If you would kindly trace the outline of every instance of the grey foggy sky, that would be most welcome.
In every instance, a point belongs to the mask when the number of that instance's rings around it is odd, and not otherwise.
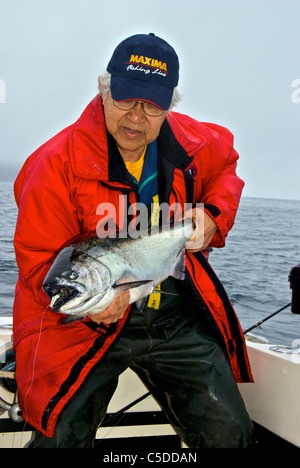
[[[240,154],[238,173],[246,182],[244,195],[254,197],[300,199],[300,50],[300,0],[141,0],[0,0],[0,167],[2,179],[13,178],[29,154],[56,133],[76,120],[97,91],[97,76],[104,71],[114,49],[121,40],[132,34],[153,32],[171,43],[179,55],[181,70],[179,89],[183,95],[183,101],[175,110],[190,115],[200,121],[211,121],[227,127],[235,134],[235,146]],[[10,176],[6,173],[5,166],[10,169]]]

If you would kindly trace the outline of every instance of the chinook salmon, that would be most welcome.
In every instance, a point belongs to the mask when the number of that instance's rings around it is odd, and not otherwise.
[[[50,305],[52,310],[69,315],[65,323],[83,319],[97,307],[96,313],[103,311],[111,304],[117,294],[126,289],[130,290],[130,304],[136,302],[140,307],[144,298],[153,292],[156,286],[170,276],[180,279],[184,279],[184,247],[186,243],[193,235],[193,222],[188,218],[183,221],[170,226],[151,228],[136,238],[103,238],[95,237],[82,241],[76,242],[62,249],[50,269],[43,283],[43,288],[51,300]]]

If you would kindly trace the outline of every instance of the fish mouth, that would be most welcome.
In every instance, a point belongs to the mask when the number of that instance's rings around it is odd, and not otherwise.
[[[65,304],[76,297],[81,294],[79,290],[76,288],[72,286],[57,286],[53,288],[52,289],[50,294],[48,294],[51,300],[50,305],[53,311],[59,311],[60,308]]]

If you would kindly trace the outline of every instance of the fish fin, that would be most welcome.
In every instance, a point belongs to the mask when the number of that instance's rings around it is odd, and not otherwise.
[[[83,320],[87,316],[77,315],[69,315],[61,321],[62,326],[63,325],[67,325],[74,322]]]
[[[185,249],[183,249],[180,254],[179,253],[178,259],[173,272],[170,276],[180,280],[184,280],[185,278],[185,269],[186,265],[185,260]]]
[[[153,292],[154,293],[160,293],[166,295],[174,296],[178,296],[180,294],[168,292],[158,289],[154,289]]]
[[[135,302],[135,305],[138,311],[141,312],[142,312],[146,303],[147,297],[146,297],[144,298],[143,298]]]
[[[117,292],[123,291],[141,286],[152,282],[152,280],[143,280],[139,281],[135,281],[122,283],[113,285],[112,287],[117,290],[119,291]]]

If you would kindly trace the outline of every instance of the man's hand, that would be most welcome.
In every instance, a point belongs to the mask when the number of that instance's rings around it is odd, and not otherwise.
[[[129,304],[130,294],[129,290],[121,292],[117,294],[112,303],[103,311],[97,314],[97,313],[90,314],[89,316],[94,322],[98,323],[102,323],[109,324],[114,323],[124,316],[126,310]]]
[[[194,208],[188,211],[185,215],[185,217],[192,217],[193,221],[195,225],[195,231],[193,237],[188,241],[186,245],[186,249],[191,252],[196,252],[204,249],[210,244],[211,240],[217,231],[218,229],[217,225],[213,219],[201,208]]]

